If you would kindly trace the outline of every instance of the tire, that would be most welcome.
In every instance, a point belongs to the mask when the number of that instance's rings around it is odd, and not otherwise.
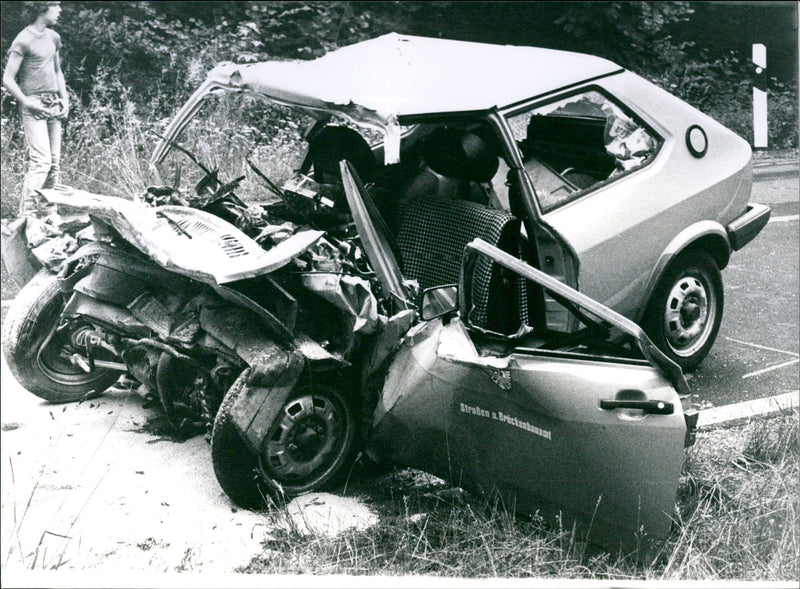
[[[289,397],[262,443],[259,458],[260,472],[267,487],[277,497],[292,497],[308,492],[335,488],[350,471],[356,457],[358,434],[357,414],[350,402],[338,388],[324,383],[302,385]]]
[[[12,374],[25,389],[37,396],[53,403],[73,402],[98,396],[118,380],[119,372],[99,369],[88,373],[61,356],[60,352],[69,344],[69,333],[57,334],[49,338],[64,308],[65,300],[55,275],[43,270],[36,275],[20,290],[10,310],[3,329],[3,351]]]
[[[211,447],[212,462],[216,478],[222,489],[237,506],[247,509],[256,509],[263,504],[264,496],[258,473],[258,457],[248,446],[242,438],[231,419],[231,411],[238,397],[244,389],[250,370],[246,369],[234,382],[226,394],[216,415],[212,432]]]
[[[347,399],[336,389],[325,384],[301,385],[282,406],[275,421],[260,445],[260,454],[254,453],[233,424],[231,414],[234,403],[244,389],[249,370],[246,370],[234,383],[226,395],[216,417],[212,434],[211,450],[215,474],[221,487],[236,505],[253,510],[263,505],[267,496],[279,499],[287,499],[309,491],[334,488],[348,472],[355,459],[357,443],[357,428],[356,414]]]
[[[724,307],[724,294],[721,273],[716,263],[709,253],[703,250],[691,249],[680,254],[671,264],[660,281],[651,299],[643,324],[644,329],[655,345],[686,371],[690,371],[697,367],[708,353],[718,334]]]

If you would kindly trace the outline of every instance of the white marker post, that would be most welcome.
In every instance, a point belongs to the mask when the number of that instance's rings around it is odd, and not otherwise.
[[[762,44],[753,44],[752,49],[752,61],[755,65],[755,71],[753,93],[753,148],[766,148],[768,144],[767,96],[766,87],[766,76],[764,72],[766,68],[766,47]]]

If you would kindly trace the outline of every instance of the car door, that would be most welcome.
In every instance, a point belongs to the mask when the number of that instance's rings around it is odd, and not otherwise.
[[[555,297],[580,312],[586,321],[590,315],[635,339],[642,354],[652,362],[590,353],[580,347],[552,349],[547,337],[528,336],[500,345],[493,339],[483,341],[458,318],[445,323],[433,319],[408,335],[389,372],[373,423],[371,448],[402,463],[431,472],[461,486],[484,493],[497,493],[515,512],[576,523],[597,544],[633,548],[648,539],[663,539],[669,533],[683,457],[687,427],[678,391],[687,392],[682,375],[661,358],[638,327],[572,289],[476,239],[470,247],[545,288],[554,287]]]

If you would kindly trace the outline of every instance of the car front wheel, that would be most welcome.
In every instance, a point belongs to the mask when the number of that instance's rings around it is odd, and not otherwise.
[[[356,453],[356,415],[347,398],[337,388],[323,384],[304,386],[292,395],[282,408],[269,433],[262,443],[262,449],[259,457],[260,471],[264,482],[277,494],[292,497],[306,492],[333,488],[347,474],[354,461]]]
[[[233,422],[233,409],[237,399],[245,389],[250,369],[244,371],[229,389],[216,416],[212,434],[211,451],[215,474],[222,489],[240,507],[254,509],[263,505],[269,495],[273,499],[288,499],[306,492],[333,488],[348,474],[356,458],[357,430],[356,413],[349,400],[339,389],[324,383],[306,384],[300,386],[283,405],[265,437],[260,442],[260,452],[250,448]]]
[[[687,372],[696,368],[708,353],[715,340],[721,323],[724,301],[721,273],[715,261],[706,251],[693,249],[682,253],[672,262],[656,288],[643,323],[645,330],[656,345]]]
[[[92,331],[91,325],[75,322],[59,327],[60,316],[65,306],[65,299],[55,275],[43,269],[20,290],[5,320],[2,341],[3,352],[11,372],[20,384],[31,393],[52,403],[74,402],[98,396],[118,379],[119,372],[102,368],[85,370],[71,361],[71,357],[83,351],[78,344],[81,332],[88,333]],[[101,349],[97,359],[114,360]]]

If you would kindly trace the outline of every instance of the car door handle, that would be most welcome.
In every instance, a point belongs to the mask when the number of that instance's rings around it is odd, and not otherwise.
[[[601,409],[608,410],[612,410],[624,408],[629,409],[637,409],[641,410],[646,414],[655,414],[668,415],[674,413],[674,407],[673,403],[655,400],[601,400],[600,405]]]

